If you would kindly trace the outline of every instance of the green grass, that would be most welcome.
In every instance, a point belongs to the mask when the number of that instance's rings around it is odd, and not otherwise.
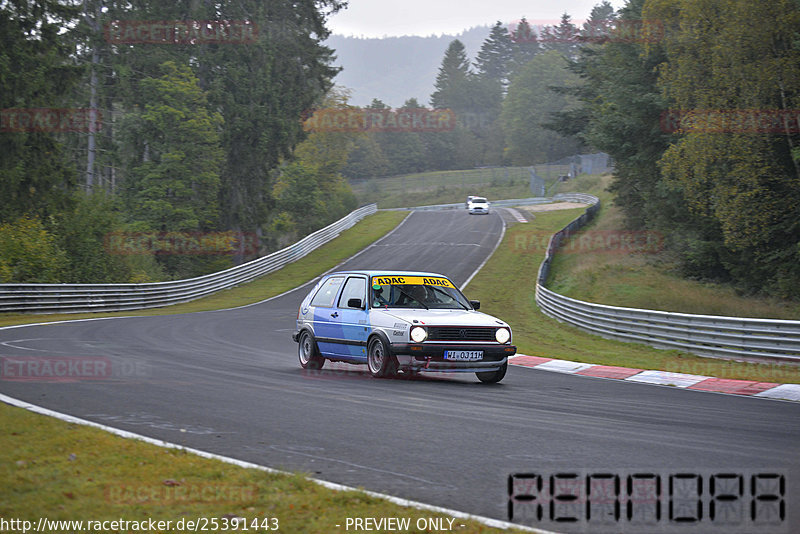
[[[367,203],[377,202],[380,208],[393,208],[424,205],[465,202],[467,195],[482,195],[491,200],[514,198],[525,198],[533,196],[530,189],[530,167],[510,167],[506,168],[487,168],[463,170],[429,172],[360,181],[351,181],[351,185],[360,202]],[[549,186],[555,183],[557,176],[568,172],[570,166],[558,166],[536,165],[536,170]]]
[[[285,475],[238,467],[221,461],[205,459],[182,450],[166,449],[131,439],[125,439],[97,429],[65,422],[0,403],[0,420],[4,423],[0,437],[0,518],[37,522],[40,517],[56,520],[171,520],[173,528],[149,532],[187,532],[175,528],[176,521],[206,518],[210,532],[224,531],[225,518],[238,517],[247,519],[248,531],[269,532],[251,528],[252,522],[276,519],[280,532],[328,533],[343,531],[347,517],[391,517],[410,518],[412,527],[419,518],[441,517],[445,515],[399,506],[357,491],[333,491],[307,480],[303,474]],[[456,530],[466,534],[497,531],[477,522],[456,519],[454,525],[466,525]],[[218,522],[219,529],[210,528],[212,519]],[[426,532],[413,528],[408,532]]]
[[[800,367],[774,364],[750,364],[705,358],[683,352],[657,350],[644,345],[607,340],[584,332],[550,318],[541,313],[535,301],[535,289],[537,272],[544,255],[545,237],[555,232],[583,212],[581,209],[537,213],[534,220],[526,224],[518,224],[509,228],[502,243],[490,260],[465,289],[468,297],[481,300],[481,310],[501,318],[512,326],[515,343],[522,354],[597,364],[688,373],[723,378],[755,380],[765,382],[800,383]],[[555,277],[564,276],[563,271],[557,271]]]
[[[379,212],[364,219],[351,228],[343,232],[335,239],[312,252],[303,258],[273,273],[237,287],[220,291],[209,296],[189,302],[160,308],[124,312],[67,314],[0,314],[0,326],[102,317],[160,315],[206,311],[240,306],[260,301],[287,291],[308,281],[337,265],[375,241],[396,227],[407,214],[400,212]]]

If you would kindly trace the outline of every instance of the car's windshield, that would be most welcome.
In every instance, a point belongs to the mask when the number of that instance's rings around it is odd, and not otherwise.
[[[487,203],[487,200],[484,198],[477,198],[477,197],[472,200],[473,203]]]
[[[464,296],[447,278],[439,277],[407,276],[376,276],[372,278],[371,295],[372,308],[413,308],[436,309],[471,309],[469,302]]]

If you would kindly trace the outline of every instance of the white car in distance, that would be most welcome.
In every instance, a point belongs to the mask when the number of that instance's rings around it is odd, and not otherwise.
[[[467,203],[467,209],[470,214],[489,214],[489,203],[486,198],[480,197],[472,197]]]

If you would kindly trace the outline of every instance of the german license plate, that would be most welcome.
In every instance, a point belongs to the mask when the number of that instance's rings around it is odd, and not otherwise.
[[[448,360],[465,361],[474,361],[483,359],[483,351],[444,351],[444,359]]]

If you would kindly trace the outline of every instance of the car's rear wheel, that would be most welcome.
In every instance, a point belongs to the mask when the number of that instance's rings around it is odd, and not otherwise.
[[[367,357],[369,370],[372,376],[378,378],[394,376],[397,370],[397,365],[396,360],[390,352],[382,339],[376,336],[370,340],[368,347],[368,353]]]
[[[506,373],[508,365],[506,361],[497,371],[477,372],[476,374],[479,380],[484,383],[496,383],[501,381],[504,377]]]
[[[301,367],[304,369],[321,369],[323,366],[325,361],[324,357],[320,356],[318,350],[316,343],[312,334],[308,331],[304,331],[299,338],[298,347],[298,355]]]

